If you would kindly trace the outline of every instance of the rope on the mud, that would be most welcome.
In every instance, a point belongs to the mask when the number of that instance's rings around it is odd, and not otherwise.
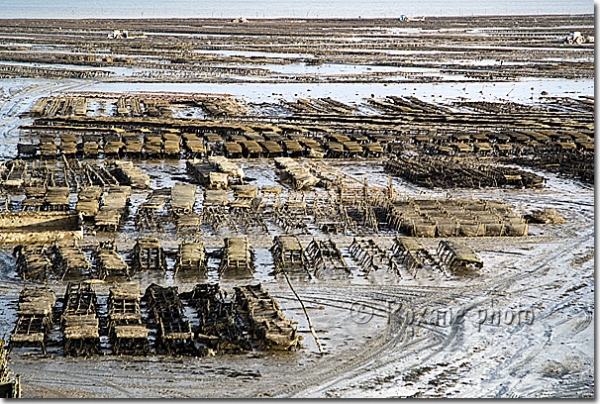
[[[284,276],[290,288],[295,296],[299,302],[305,315],[311,332],[318,347],[320,354],[323,355],[324,351],[310,319],[309,315],[303,302],[293,287],[291,282],[287,275],[285,270],[281,264],[280,269]]]

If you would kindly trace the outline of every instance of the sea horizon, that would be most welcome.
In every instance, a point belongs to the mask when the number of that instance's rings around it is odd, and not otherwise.
[[[474,17],[512,15],[585,15],[594,14],[594,3],[586,0],[577,0],[569,2],[554,0],[543,1],[519,0],[482,0],[475,3],[469,0],[459,0],[449,1],[435,0],[426,2],[404,3],[393,0],[382,0],[368,3],[342,0],[331,0],[325,3],[318,0],[307,0],[300,2],[285,0],[265,0],[249,2],[242,0],[226,0],[219,3],[199,0],[182,0],[175,2],[152,0],[131,0],[126,3],[115,0],[95,0],[83,2],[72,0],[58,0],[51,2],[39,0],[19,0],[18,4],[0,1],[0,19],[141,19],[180,18],[201,19],[212,18],[285,19],[290,18],[312,19],[397,18],[405,14],[408,18],[425,17]]]

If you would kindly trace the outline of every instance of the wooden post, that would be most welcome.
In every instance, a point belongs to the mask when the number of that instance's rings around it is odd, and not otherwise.
[[[283,266],[284,265],[280,265],[281,272],[283,273],[286,280],[290,288],[300,304],[307,320],[311,333],[318,347],[320,354],[323,355],[324,351],[321,344],[319,339],[315,331],[312,323],[310,319],[309,315],[303,302],[293,287],[289,278]]]

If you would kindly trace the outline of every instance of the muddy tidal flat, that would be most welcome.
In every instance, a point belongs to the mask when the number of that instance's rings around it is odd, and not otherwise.
[[[0,20],[0,333],[7,345],[0,348],[0,391],[16,392],[25,398],[390,397],[530,398],[594,396],[594,15],[540,15],[390,19],[290,19]]]

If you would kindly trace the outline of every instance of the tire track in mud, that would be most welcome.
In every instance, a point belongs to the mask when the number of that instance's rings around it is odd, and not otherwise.
[[[422,337],[415,341],[415,329],[405,322],[403,329],[399,330],[398,335],[390,340],[367,357],[361,357],[358,361],[363,362],[361,366],[353,368],[349,365],[340,376],[337,380],[333,380],[325,386],[319,386],[319,392],[322,392],[341,379],[347,381],[351,380],[359,376],[365,368],[370,372],[375,369],[380,369],[392,363],[429,350],[434,351],[422,359],[423,362],[433,357],[449,345],[457,334],[457,331],[460,327],[457,323],[453,324],[449,333],[440,332],[436,326],[430,327],[420,325],[420,330],[424,330],[430,334]],[[439,303],[441,299],[438,297],[426,301],[419,305],[412,305],[413,309],[417,309],[420,307],[427,307],[432,304]],[[430,344],[423,346],[419,346],[414,342],[420,342],[430,340]],[[468,307],[465,313],[478,305],[474,304],[472,307]],[[450,299],[450,303],[458,302],[459,299]],[[403,353],[400,355],[393,355],[393,353],[399,351]],[[370,360],[365,364],[363,360]],[[408,348],[416,348],[420,348],[411,350]]]
[[[162,374],[158,375],[141,375],[137,376],[135,372],[125,373],[128,369],[122,369],[117,373],[107,374],[99,370],[91,369],[87,366],[84,370],[48,369],[39,370],[42,374],[33,374],[29,371],[26,378],[21,381],[25,388],[32,386],[46,386],[48,382],[47,371],[53,374],[52,385],[54,390],[59,391],[61,387],[87,394],[91,397],[99,392],[102,386],[105,397],[136,398],[165,397],[161,393],[168,392],[172,393],[169,397],[189,398],[192,396],[184,394],[185,387],[175,391],[170,384],[175,375],[180,375],[181,379],[185,378],[187,373],[185,367],[173,372],[161,370],[152,370]],[[189,380],[207,387],[216,381],[214,377],[207,376],[203,378],[194,378]],[[95,366],[92,361],[87,361],[86,365]],[[116,392],[106,391],[113,388]],[[172,371],[174,364],[169,364]],[[118,383],[110,379],[117,379]]]
[[[583,310],[584,314],[584,319],[576,324],[576,325],[572,330],[573,335],[579,334],[580,333],[590,326],[594,318],[594,313],[588,310]]]
[[[391,363],[415,353],[410,351],[411,341],[406,338],[406,330],[408,326],[406,319],[400,318],[400,308],[390,315],[388,326],[383,335],[367,344],[361,352],[355,353],[353,358],[341,365],[327,366],[320,365],[318,372],[312,368],[305,371],[307,377],[301,378],[295,383],[286,378],[288,385],[282,389],[272,389],[264,391],[262,395],[279,397],[292,396],[304,392],[312,395],[321,392],[342,379],[349,380],[355,377],[365,369],[373,370],[372,366],[376,365],[376,369],[381,368]],[[538,272],[547,269],[548,264],[563,256],[565,252],[573,250],[577,246],[584,243],[594,236],[593,230],[569,243],[539,257],[529,264],[528,269],[522,269],[521,273],[502,279],[493,279],[481,284],[466,286],[448,291],[439,290],[427,293],[434,296],[412,307],[420,308],[437,303],[454,303],[461,299],[471,299],[476,296],[484,299],[472,305],[471,309],[494,298],[492,292],[496,290],[507,290],[518,281],[526,279]],[[457,335],[459,327],[452,327],[451,331],[439,342],[433,335],[434,341],[425,348],[430,349],[438,348],[427,358],[431,358],[444,349]],[[393,354],[399,350],[403,351],[401,355]],[[517,291],[508,292],[512,295],[519,292]],[[398,298],[402,296],[392,294]],[[295,376],[304,376],[303,373]],[[309,390],[316,387],[318,390]]]
[[[73,398],[73,394],[68,394],[62,391],[58,388],[50,387],[44,384],[40,385],[32,384],[34,385],[27,385],[27,389],[24,389],[22,398],[26,400],[30,398],[33,399],[52,399]]]
[[[94,378],[94,382],[90,381],[89,376],[81,376],[80,373],[65,371],[61,373],[69,380],[61,379],[54,379],[52,382],[52,389],[56,391],[60,391],[60,386],[79,393],[84,392],[88,392],[92,390],[96,393],[97,388],[94,388],[101,382],[104,389],[112,389],[122,394],[126,398],[142,398],[147,396],[131,395],[129,390],[109,381],[105,378],[102,379]],[[30,385],[35,386],[37,385],[47,387],[47,378],[41,377],[28,378],[28,380],[22,380],[22,384],[26,389]],[[106,397],[115,397],[111,391],[106,392]]]
[[[355,370],[360,369],[370,365],[378,358],[381,353],[399,344],[406,342],[405,348],[418,345],[431,339],[431,336],[427,336],[418,338],[407,341],[409,334],[405,331],[408,325],[406,319],[396,315],[399,309],[390,316],[389,323],[383,335],[376,339],[371,341],[365,345],[366,349],[361,353],[354,355],[354,360],[345,363],[341,365],[336,365],[333,369],[321,366],[319,367],[325,371],[315,373],[313,369],[308,369],[305,376],[300,379],[301,381],[299,385],[286,386],[286,388],[278,390],[274,390],[258,393],[259,396],[275,396],[275,397],[291,395],[312,385],[322,385],[324,380],[330,381],[339,375],[345,379],[349,372]],[[440,343],[434,336],[434,341],[421,348],[428,349]],[[323,377],[324,374],[333,375],[328,378]],[[335,356],[331,359],[337,359]]]
[[[14,145],[14,150],[10,150],[6,147],[12,146],[12,142],[9,141],[11,132],[21,125],[19,114],[25,112],[23,109],[34,103],[36,99],[48,94],[52,91],[62,91],[80,89],[90,85],[87,81],[83,82],[71,80],[61,84],[55,81],[34,86],[13,96],[10,100],[0,107],[0,119],[3,121],[0,129],[0,137],[3,147],[0,151],[0,158],[8,158],[16,156],[16,142]],[[30,99],[30,102],[24,102],[25,99]]]
[[[379,307],[374,305],[367,301],[362,302],[358,302],[355,300],[345,300],[319,297],[309,298],[303,297],[302,299],[304,303],[308,303],[340,309],[346,310],[350,313],[352,313],[354,305],[358,303],[362,304],[362,307],[367,308],[371,310],[370,315],[377,317],[387,318],[387,307]],[[272,295],[279,300],[296,300],[292,298]],[[286,309],[289,310],[300,309],[300,307],[288,308]],[[345,305],[333,304],[335,303],[341,303]],[[385,314],[377,313],[381,312]]]
[[[518,379],[508,391],[506,397],[521,397],[523,392],[518,394],[511,390],[519,386],[523,378],[532,372],[530,365],[537,356],[546,352],[553,339],[553,328],[558,325],[549,321],[541,324],[544,332],[533,334],[538,337],[533,337],[530,332],[522,343],[526,341],[526,345],[521,345],[517,351],[495,368],[491,369],[488,380],[506,380],[506,374],[500,373],[506,369],[511,378]],[[580,246],[594,237],[592,232],[574,241],[560,250],[542,257],[547,265],[540,265],[527,273],[532,274],[540,270],[548,271],[547,264],[555,259],[560,263],[566,264],[569,260],[569,256],[563,258],[563,253],[567,251],[573,251],[573,247]],[[566,300],[561,300],[557,303],[556,299],[547,299],[540,296],[535,296],[536,299],[541,299],[553,305],[534,317],[538,325],[541,319],[549,319],[560,311],[571,306],[572,296]],[[523,295],[524,292],[544,286],[540,284],[508,291],[512,295]],[[561,386],[557,386],[556,393],[547,397],[557,397],[564,392]],[[525,326],[519,323],[511,333],[517,333]],[[523,396],[532,397],[537,396],[537,392],[528,392]],[[494,397],[493,390],[483,397]],[[539,391],[548,391],[546,387]],[[560,324],[569,322],[565,320]],[[583,354],[584,359],[588,356]],[[534,261],[539,264],[539,260]]]
[[[553,338],[552,326],[546,325],[544,328],[545,332],[536,338],[530,337],[521,342],[527,342],[526,346],[521,344],[520,348],[498,366],[490,371],[488,375],[488,379],[497,380],[506,380],[507,376],[518,380],[504,393],[508,393],[505,397],[518,397],[522,395],[524,389],[520,387],[521,381],[532,372],[531,366],[541,366],[541,363],[534,364],[537,357],[548,350]],[[560,383],[553,383],[556,387],[553,394],[547,397],[557,397],[566,392],[563,388],[564,377],[559,375]],[[586,367],[593,368],[593,362],[588,356],[581,352],[582,368]],[[577,374],[583,374],[580,370],[574,372],[565,368],[564,372],[571,376],[579,377],[580,378],[572,383],[577,384],[581,387],[581,377]],[[546,392],[553,389],[546,386],[535,391],[542,392]],[[484,397],[493,396],[493,392],[489,391]],[[544,375],[546,380],[553,376]],[[532,384],[525,383],[525,389]],[[532,397],[531,391],[527,396]],[[541,371],[544,369],[537,369]]]

